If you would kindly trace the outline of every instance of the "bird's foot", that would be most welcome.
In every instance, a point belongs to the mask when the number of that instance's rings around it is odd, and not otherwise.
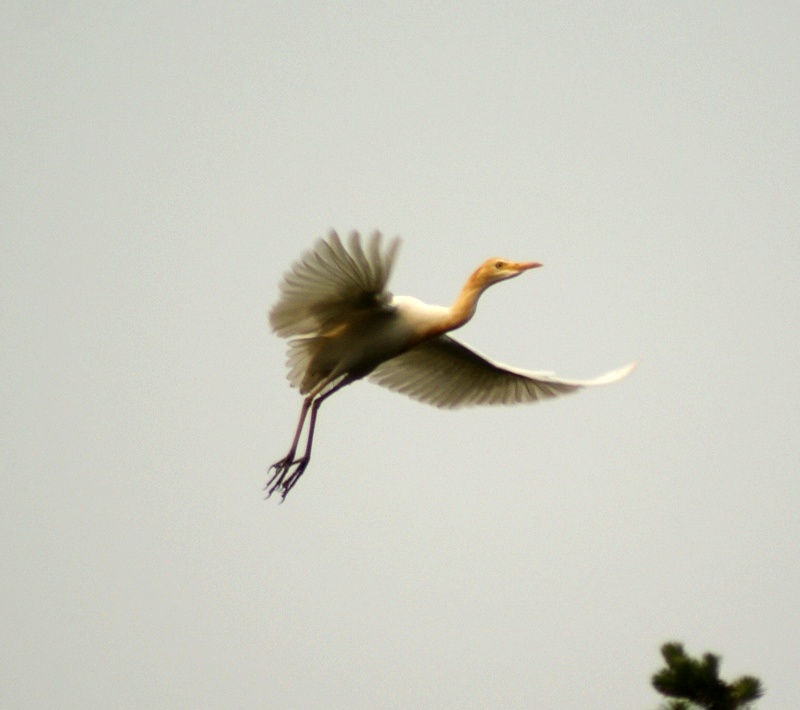
[[[284,481],[282,487],[282,500],[284,500],[287,495],[297,482],[306,469],[310,461],[310,457],[306,455],[294,461],[292,465],[294,469],[288,477]]]
[[[277,490],[283,487],[286,476],[294,462],[294,452],[290,452],[287,456],[270,466],[269,472],[273,472],[265,484],[264,489],[267,493],[266,498],[269,498]]]
[[[286,457],[280,460],[271,466],[269,470],[274,472],[265,485],[264,489],[267,493],[266,498],[268,498],[278,490],[281,494],[281,501],[285,500],[286,496],[294,486],[309,464],[310,459],[307,455],[297,459],[294,458],[294,452],[290,452]]]

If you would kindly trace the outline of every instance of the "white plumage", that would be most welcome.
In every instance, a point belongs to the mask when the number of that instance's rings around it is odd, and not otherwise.
[[[270,312],[270,324],[278,336],[289,337],[288,379],[305,397],[293,443],[288,454],[270,468],[275,471],[265,487],[269,495],[279,489],[284,499],[309,464],[317,413],[322,401],[342,387],[364,377],[382,386],[437,407],[452,408],[482,404],[509,404],[531,402],[572,392],[584,387],[613,383],[627,376],[636,367],[636,362],[591,380],[562,379],[550,373],[525,371],[493,361],[446,334],[467,322],[474,314],[479,296],[487,287],[541,265],[536,262],[513,262],[497,258],[488,259],[470,276],[451,307],[431,306],[409,296],[393,297],[386,289],[400,241],[395,238],[383,249],[381,234],[376,231],[363,246],[358,233],[352,233],[347,248],[333,231],[326,240],[320,240],[286,274],[280,286],[281,296]],[[305,453],[298,459],[294,458],[308,410],[311,414]]]
[[[572,392],[584,387],[613,383],[625,377],[636,367],[635,362],[591,380],[566,379],[557,377],[552,373],[527,371],[496,362],[447,335],[440,335],[378,366],[369,376],[370,381],[423,402],[439,407],[452,408],[473,405],[513,404],[531,402]]]

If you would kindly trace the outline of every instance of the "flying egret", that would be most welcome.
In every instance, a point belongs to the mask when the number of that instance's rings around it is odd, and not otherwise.
[[[379,231],[363,243],[357,231],[352,233],[347,247],[333,230],[326,239],[321,239],[286,273],[280,286],[280,298],[269,314],[271,327],[279,337],[288,337],[288,378],[304,397],[297,427],[288,454],[270,467],[273,472],[265,487],[268,497],[279,490],[283,500],[309,465],[316,420],[321,404],[338,389],[365,377],[384,387],[437,407],[450,408],[481,404],[508,404],[530,402],[563,394],[585,387],[613,383],[625,377],[637,366],[635,362],[589,381],[562,379],[548,373],[526,371],[492,361],[446,334],[466,323],[474,315],[479,297],[490,286],[542,265],[537,262],[514,262],[499,258],[490,258],[473,271],[451,307],[428,305],[412,297],[392,295],[385,290],[400,241],[395,237],[384,249]],[[310,416],[304,454],[296,459],[297,448],[309,410]]]

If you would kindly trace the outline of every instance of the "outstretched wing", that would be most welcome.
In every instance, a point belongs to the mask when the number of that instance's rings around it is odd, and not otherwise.
[[[369,375],[369,379],[377,384],[415,399],[442,408],[452,408],[484,404],[510,404],[531,402],[572,392],[585,387],[613,383],[625,377],[637,366],[636,362],[591,380],[576,380],[559,378],[550,373],[530,372],[494,362],[447,335],[443,335],[432,339],[380,365]]]
[[[346,248],[335,231],[331,231],[327,238],[318,240],[313,249],[305,253],[285,275],[280,285],[280,298],[270,312],[269,317],[272,328],[281,337],[309,335],[317,334],[321,329],[346,320],[360,311],[387,306],[391,296],[385,291],[400,240],[396,237],[382,250],[380,233],[375,231],[363,246],[359,233],[352,232]]]

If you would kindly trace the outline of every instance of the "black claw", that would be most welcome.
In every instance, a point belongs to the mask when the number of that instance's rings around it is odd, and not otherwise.
[[[305,456],[295,459],[293,451],[288,456],[272,465],[268,471],[275,471],[267,481],[263,489],[268,492],[264,499],[269,499],[274,492],[281,491],[281,502],[283,502],[289,492],[294,486],[302,475],[307,467],[309,462],[309,457]]]

